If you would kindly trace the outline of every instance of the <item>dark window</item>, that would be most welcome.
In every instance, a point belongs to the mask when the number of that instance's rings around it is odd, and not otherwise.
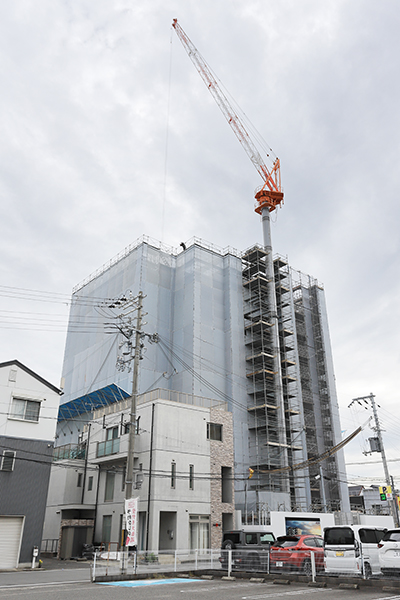
[[[4,450],[3,453],[1,463],[1,470],[10,472],[14,470],[14,466],[16,453],[17,452],[13,451]]]
[[[284,541],[278,541],[273,545],[275,546],[284,548],[289,547],[296,546],[298,542],[298,540],[286,540]]]
[[[354,545],[354,533],[350,528],[346,527],[339,527],[337,528],[327,528],[325,531],[325,545]]]
[[[246,533],[245,539],[245,543],[251,545],[256,545],[258,544],[257,535],[256,533]]]
[[[173,462],[171,464],[171,488],[175,488],[176,480],[176,464],[177,463]]]
[[[315,538],[304,538],[303,542],[305,546],[311,547],[315,547],[316,546],[315,542]]]
[[[389,541],[400,542],[400,531],[398,531],[388,530],[384,535],[382,539],[384,541]]]
[[[385,534],[386,530],[378,529],[375,530],[377,538],[377,543],[379,543],[382,539]],[[400,539],[398,540],[399,542],[400,540]]]
[[[212,440],[218,441],[222,441],[222,426],[221,424],[211,423],[207,423],[207,439]]]
[[[237,545],[240,544],[240,533],[227,533],[223,535],[223,542],[227,541],[225,540],[230,540],[235,544]]]
[[[221,467],[221,488],[222,496],[221,501],[224,503],[232,503],[232,471],[231,467]]]
[[[104,500],[105,502],[109,502],[113,501],[114,493],[115,472],[106,472],[105,493]]]
[[[77,486],[77,487],[81,487],[82,485],[82,473],[78,473]]]
[[[189,488],[190,490],[194,490],[194,465],[189,465]]]
[[[14,398],[12,403],[11,416],[13,418],[37,422],[39,421],[40,402],[17,398]]]
[[[377,532],[373,529],[360,529],[359,531],[360,541],[363,543],[367,543],[376,544],[378,543],[376,533]]]
[[[323,539],[319,538],[315,538],[315,541],[316,547],[322,548],[324,544],[323,543]]]
[[[93,476],[90,476],[88,479],[88,491],[91,491],[93,488]]]

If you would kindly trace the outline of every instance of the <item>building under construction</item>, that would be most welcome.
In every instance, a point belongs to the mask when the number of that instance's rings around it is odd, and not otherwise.
[[[127,313],[120,312],[128,296],[143,294],[147,322],[140,339],[147,352],[141,351],[140,369],[135,382],[135,394],[163,387],[172,392],[225,401],[233,416],[235,467],[235,503],[247,520],[259,519],[270,510],[350,510],[343,451],[333,451],[341,436],[327,318],[323,290],[316,280],[291,269],[286,259],[273,256],[269,216],[283,201],[279,158],[268,167],[238,113],[228,100],[212,71],[175,18],[172,25],[194,65],[262,179],[264,184],[256,194],[256,211],[262,218],[263,246],[256,245],[242,253],[229,249],[222,250],[196,239],[183,243],[179,251],[145,239],[134,244],[74,290],[64,363],[65,401],[73,410],[87,405],[94,391],[107,389],[106,397],[114,384],[123,396],[132,391],[131,373],[120,369],[130,363],[133,347],[131,337],[136,326]],[[59,424],[60,444],[72,440],[75,433],[67,418]]]
[[[94,392],[114,385],[128,395],[132,388],[132,373],[117,368],[123,358],[124,340],[119,328],[112,327],[121,317],[118,308],[119,299],[143,292],[145,317],[143,333],[158,334],[158,342],[149,344],[144,336],[138,379],[138,394],[157,388],[226,402],[233,415],[235,466],[235,504],[248,519],[260,518],[270,510],[350,510],[343,454],[341,450],[322,462],[316,462],[317,457],[341,441],[341,433],[323,288],[316,280],[291,269],[286,259],[273,256],[266,247],[257,245],[241,253],[229,248],[222,250],[197,239],[187,242],[179,250],[167,247],[147,238],[142,238],[74,289],[63,369],[64,385],[63,408],[87,405]],[[60,420],[58,431],[58,445],[77,441],[79,420]],[[297,468],[299,464],[309,460],[312,464]]]

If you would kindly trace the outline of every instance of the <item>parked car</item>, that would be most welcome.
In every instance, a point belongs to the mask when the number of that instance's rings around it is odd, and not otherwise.
[[[268,567],[269,551],[271,544],[275,542],[276,538],[272,532],[262,530],[256,531],[234,530],[225,532],[224,531],[222,540],[220,561],[222,569],[228,569],[229,551],[232,550],[231,559],[232,557],[231,569],[242,570],[266,571]]]
[[[379,562],[382,574],[386,575],[391,574],[396,575],[400,575],[400,529],[391,529],[386,532],[378,545],[378,550]]]
[[[329,527],[324,530],[325,570],[327,574],[351,574],[364,576],[368,579],[371,575],[380,574],[379,555],[378,545],[383,537],[386,530],[373,527],[368,527],[364,525],[346,525]]]
[[[270,569],[274,571],[301,571],[310,576],[312,571],[311,560],[311,553],[314,553],[316,570],[321,572],[324,568],[324,558],[323,539],[319,536],[304,534],[305,535],[287,536],[282,536],[278,537],[276,542],[271,546],[270,555]]]

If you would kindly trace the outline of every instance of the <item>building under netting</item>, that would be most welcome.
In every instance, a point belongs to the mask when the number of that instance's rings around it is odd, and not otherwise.
[[[129,394],[132,388],[132,372],[116,368],[126,348],[126,341],[117,326],[121,299],[143,292],[144,334],[158,334],[157,344],[144,337],[138,380],[138,394],[154,389],[225,401],[233,415],[235,466],[235,505],[249,518],[273,510],[335,510],[350,510],[342,450],[320,463],[314,460],[341,440],[341,433],[323,288],[316,280],[291,269],[285,258],[271,256],[271,248],[256,245],[242,253],[230,248],[222,250],[195,238],[177,250],[143,237],[75,288],[73,293],[63,369],[64,393],[58,432],[58,446],[77,441],[94,392],[105,390],[105,401],[113,402]],[[284,469],[311,459],[314,464],[300,469]],[[249,467],[255,472],[249,479]]]

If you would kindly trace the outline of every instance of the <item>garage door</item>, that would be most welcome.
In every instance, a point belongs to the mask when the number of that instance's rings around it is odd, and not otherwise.
[[[18,566],[21,544],[24,522],[24,516],[0,516],[0,564],[2,569],[15,568]]]

